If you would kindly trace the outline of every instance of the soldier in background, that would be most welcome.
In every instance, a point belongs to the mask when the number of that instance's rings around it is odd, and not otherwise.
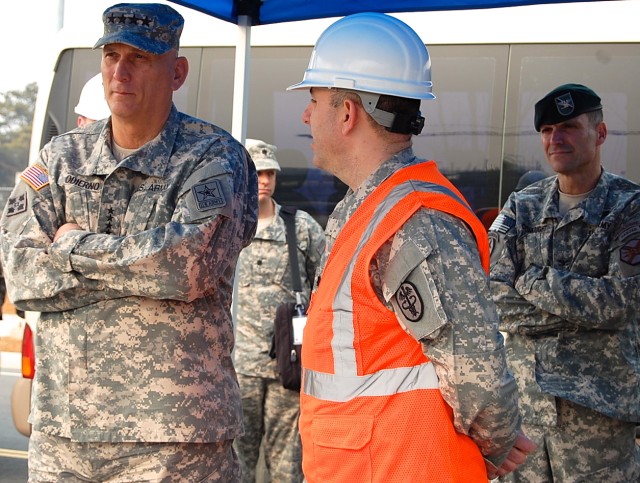
[[[539,181],[511,195],[489,231],[492,243],[491,290],[501,316],[501,330],[507,333],[508,362],[518,384],[525,432],[539,446],[523,465],[503,480],[530,483],[593,481],[625,483],[640,481],[639,447],[635,443],[635,427],[640,418],[640,311],[640,185],[605,171],[601,161],[601,148],[607,137],[600,97],[589,87],[568,83],[551,91],[535,105],[534,128],[540,132],[543,149],[550,167],[558,174]]]
[[[78,102],[73,111],[78,115],[77,122],[77,126],[81,127],[99,120],[109,117],[110,113],[109,107],[104,96],[104,89],[102,81],[102,74],[98,73],[87,81],[83,87]]]
[[[30,421],[34,425],[29,447],[29,481],[212,481],[228,483],[240,481],[240,467],[232,442],[242,431],[242,407],[232,356],[234,340],[231,312],[232,289],[238,253],[251,241],[257,221],[257,182],[255,168],[243,146],[218,127],[176,111],[172,94],[184,84],[188,70],[188,60],[177,52],[184,19],[171,7],[161,4],[118,4],[104,10],[104,34],[94,46],[102,48],[101,73],[111,117],[53,138],[42,150],[36,162],[24,171],[8,202],[0,223],[2,260],[10,298],[19,308],[41,312],[35,341],[37,356]]]
[[[302,481],[300,438],[297,425],[299,413],[299,392],[283,388],[278,378],[275,361],[269,355],[274,327],[274,320],[277,307],[282,304],[296,301],[293,290],[291,268],[283,218],[279,215],[282,207],[273,200],[277,174],[281,170],[276,155],[276,147],[260,140],[248,139],[245,145],[255,163],[258,174],[259,214],[257,231],[253,242],[241,252],[239,259],[239,284],[237,296],[237,326],[235,358],[243,404],[245,434],[236,440],[238,453],[243,470],[243,482],[250,483],[256,482],[256,469],[261,441],[267,468],[272,482],[291,483]],[[322,227],[306,212],[297,209],[295,216],[297,252],[304,302],[308,301],[316,269],[324,249],[325,241]]]

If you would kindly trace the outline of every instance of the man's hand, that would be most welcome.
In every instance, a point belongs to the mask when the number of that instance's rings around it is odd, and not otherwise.
[[[489,479],[493,479],[507,474],[513,471],[525,461],[528,454],[536,448],[536,445],[520,431],[517,436],[515,443],[501,466],[497,468],[487,468]]]
[[[74,223],[66,223],[59,227],[54,236],[53,242],[57,241],[60,237],[69,231],[76,230],[82,230],[82,229],[78,224]]]

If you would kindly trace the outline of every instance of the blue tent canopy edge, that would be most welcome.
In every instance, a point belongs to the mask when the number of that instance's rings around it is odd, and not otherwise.
[[[543,4],[584,2],[586,0],[541,0],[537,1],[523,0],[353,0],[347,2],[343,0],[325,0],[319,1],[299,0],[172,0],[172,2],[201,12],[226,21],[237,24],[239,15],[250,16],[252,25],[264,25],[285,22],[344,16],[359,12],[370,11],[390,13],[428,11],[495,8]]]

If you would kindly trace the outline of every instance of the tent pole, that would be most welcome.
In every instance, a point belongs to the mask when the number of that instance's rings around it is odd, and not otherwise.
[[[238,40],[236,48],[233,102],[232,121],[232,134],[240,143],[245,144],[247,127],[248,101],[249,65],[251,22],[251,17],[241,14],[238,18]],[[235,330],[237,326],[237,302],[238,280],[237,266],[234,280],[231,312],[235,336]]]
[[[246,139],[248,107],[249,83],[250,74],[249,70],[251,26],[251,18],[246,15],[238,15],[238,41],[236,46],[234,84],[233,102],[232,123],[232,135],[239,141],[244,144]]]

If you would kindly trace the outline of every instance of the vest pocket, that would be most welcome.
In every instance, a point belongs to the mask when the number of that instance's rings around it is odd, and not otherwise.
[[[372,478],[370,443],[372,436],[374,419],[370,416],[317,416],[313,418],[311,430],[313,440],[314,462],[316,481],[323,482],[339,481],[360,482],[370,482]]]

